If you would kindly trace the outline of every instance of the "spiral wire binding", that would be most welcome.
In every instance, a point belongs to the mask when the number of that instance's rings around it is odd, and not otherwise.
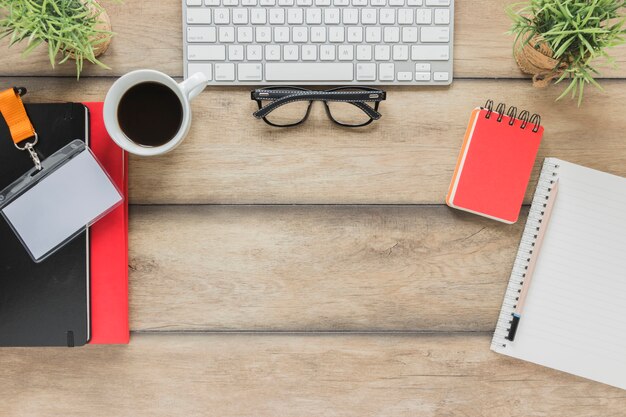
[[[544,163],[534,196],[512,271],[490,348],[497,351],[507,347],[510,326],[525,279],[530,260],[540,228],[551,190],[557,178],[559,165],[546,158]]]
[[[520,128],[525,129],[530,124],[534,125],[532,132],[536,133],[539,131],[541,124],[541,117],[537,114],[532,115],[526,110],[521,111],[518,116],[516,107],[512,106],[507,111],[505,103],[499,103],[494,111],[499,114],[498,115],[497,122],[501,123],[505,114],[510,118],[508,124],[512,127],[517,119],[522,121]],[[483,108],[487,110],[486,119],[490,119],[493,113],[494,104],[493,100],[488,100]]]

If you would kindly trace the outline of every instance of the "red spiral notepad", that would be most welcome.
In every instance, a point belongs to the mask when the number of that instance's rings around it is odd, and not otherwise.
[[[499,104],[494,111],[492,101],[488,101],[485,107],[475,109],[472,113],[465,137],[445,202],[451,207],[466,211],[511,224],[517,221],[528,183],[544,131],[539,115],[524,111],[518,112],[516,107],[511,107],[507,110],[505,104]]]

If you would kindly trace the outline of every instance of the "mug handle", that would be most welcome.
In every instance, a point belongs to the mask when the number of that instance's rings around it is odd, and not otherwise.
[[[185,96],[190,100],[191,100],[201,93],[206,87],[209,80],[203,72],[197,72],[191,76],[186,80],[179,84],[179,86]]]

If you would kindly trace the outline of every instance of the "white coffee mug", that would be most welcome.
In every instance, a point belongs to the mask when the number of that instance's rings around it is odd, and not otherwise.
[[[142,156],[151,156],[164,154],[176,148],[183,140],[189,131],[191,123],[191,114],[190,101],[202,92],[207,85],[208,80],[203,73],[196,73],[180,84],[166,74],[152,70],[136,70],[121,77],[113,84],[106,96],[104,104],[104,122],[107,130],[112,139],[122,148],[131,153]],[[182,106],[182,122],[178,131],[174,137],[166,143],[160,146],[150,147],[140,145],[131,140],[121,129],[118,119],[118,108],[120,101],[126,92],[135,85],[147,82],[156,82],[166,86],[178,96]]]

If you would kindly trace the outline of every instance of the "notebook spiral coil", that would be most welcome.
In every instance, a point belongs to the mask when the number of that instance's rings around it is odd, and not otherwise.
[[[528,217],[519,247],[505,295],[501,311],[492,340],[491,349],[497,351],[507,347],[509,330],[520,293],[524,284],[526,273],[539,231],[542,226],[545,208],[552,188],[556,181],[558,174],[559,165],[546,160],[543,167],[532,202]]]
[[[498,116],[496,120],[499,124],[502,122],[505,115],[509,117],[508,125],[513,126],[517,120],[521,120],[522,122],[520,126],[521,129],[526,129],[529,124],[533,126],[532,132],[536,133],[539,131],[541,124],[541,117],[537,114],[530,114],[526,109],[518,113],[517,107],[511,106],[507,111],[506,104],[500,103],[495,107],[495,112]],[[482,108],[487,110],[486,119],[491,119],[494,112],[494,104],[493,100],[487,100],[486,104]]]

